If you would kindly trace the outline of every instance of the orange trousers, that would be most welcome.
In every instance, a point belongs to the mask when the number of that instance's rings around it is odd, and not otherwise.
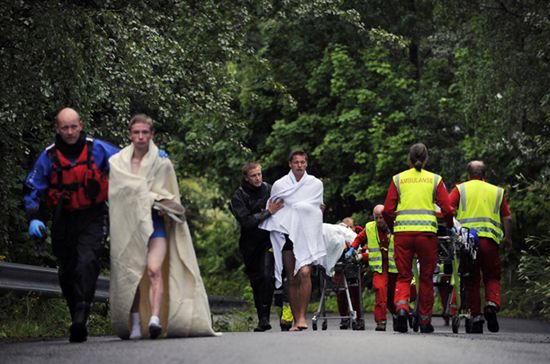
[[[397,273],[389,273],[385,267],[382,272],[383,273],[374,272],[372,284],[375,295],[374,316],[376,322],[386,321],[386,319],[388,308],[391,314],[395,313],[394,298],[395,286],[397,277]]]

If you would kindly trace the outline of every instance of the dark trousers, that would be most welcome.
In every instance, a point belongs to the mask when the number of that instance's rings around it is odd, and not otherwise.
[[[75,308],[80,303],[90,304],[94,298],[96,284],[100,269],[99,258],[107,232],[107,212],[105,204],[101,204],[85,210],[69,211],[60,211],[54,219],[52,227],[52,244],[53,252],[57,259],[59,266],[58,275],[61,288],[68,305],[72,317],[74,320]]]
[[[253,292],[255,306],[259,320],[263,317],[269,318],[270,308],[273,300],[274,286],[274,259],[270,244],[267,244],[253,251],[246,251],[242,250],[246,273],[250,281]]]

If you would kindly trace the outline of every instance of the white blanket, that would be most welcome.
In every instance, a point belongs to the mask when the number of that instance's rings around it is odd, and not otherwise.
[[[334,267],[340,258],[346,246],[346,242],[351,244],[354,240],[357,234],[351,228],[337,224],[331,224],[323,223],[323,238],[326,248],[327,254],[319,260],[319,264],[324,267],[327,274],[332,276],[334,272]]]
[[[282,249],[285,243],[284,234],[288,234],[290,239],[294,244],[294,253],[296,260],[294,275],[303,266],[311,264],[326,254],[326,250],[322,235],[322,212],[320,208],[323,201],[323,183],[318,179],[306,173],[297,182],[291,170],[287,175],[278,180],[273,184],[271,192],[271,199],[283,199],[284,207],[276,213],[263,221],[258,227],[271,232],[270,236],[273,247],[275,262],[275,272],[276,286],[280,287],[282,283],[281,273],[283,268],[282,261]]]
[[[150,314],[148,299],[148,281],[146,272],[146,258],[148,241],[153,231],[152,214],[152,205],[155,200],[171,199],[180,203],[179,189],[174,169],[169,160],[158,156],[158,149],[151,141],[148,153],[143,157],[138,174],[131,173],[131,160],[134,149],[132,144],[110,158],[109,193],[109,202],[111,245],[111,268],[110,295],[112,315],[112,323],[115,334],[122,338],[129,338],[129,315],[135,293],[139,284],[141,295],[140,308],[142,332],[146,332]],[[207,297],[201,277],[187,223],[174,224],[165,216],[165,225],[168,243],[168,252],[163,265],[163,276],[165,284],[165,291],[161,313],[161,325],[165,334],[170,337],[197,336],[213,335],[210,311]]]

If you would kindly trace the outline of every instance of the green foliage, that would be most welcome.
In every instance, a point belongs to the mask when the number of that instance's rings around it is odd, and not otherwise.
[[[324,51],[324,57],[312,71],[311,76],[305,86],[311,98],[307,103],[314,105],[308,114],[290,115],[273,123],[273,130],[266,143],[273,150],[266,160],[268,167],[280,164],[292,149],[300,147],[311,153],[310,170],[323,178],[325,185],[325,198],[328,208],[329,219],[336,219],[356,208],[358,201],[368,201],[372,204],[382,201],[389,178],[396,171],[392,168],[402,157],[402,150],[412,141],[412,134],[406,127],[410,121],[406,111],[413,82],[407,75],[408,69],[404,63],[406,59],[398,57],[401,45],[397,43],[390,45],[385,38],[372,40],[367,47],[351,51],[342,45],[328,44]],[[373,155],[381,157],[376,160]]]
[[[118,144],[123,142],[126,131],[125,125],[131,114],[139,111],[151,114],[157,122],[158,140],[161,145],[170,137],[175,136],[186,146],[181,151],[184,172],[207,174],[190,166],[203,164],[205,160],[224,160],[220,156],[229,154],[240,155],[239,130],[238,123],[232,119],[227,89],[232,83],[226,72],[226,63],[242,49],[243,28],[249,19],[247,5],[237,6],[227,3],[200,3],[180,1],[165,1],[161,3],[146,1],[127,2],[115,1],[81,3],[72,1],[42,2],[21,0],[1,3],[0,54],[2,58],[0,86],[0,115],[5,163],[0,168],[0,195],[10,213],[1,216],[2,236],[0,251],[10,261],[28,262],[33,258],[24,252],[32,251],[32,244],[22,232],[26,230],[26,222],[20,207],[22,182],[26,172],[42,148],[51,142],[52,116],[61,106],[74,106],[81,112],[88,132]]]
[[[213,295],[221,295],[241,297],[247,287],[247,283],[238,248],[238,242],[240,231],[238,224],[233,216],[222,204],[222,198],[216,185],[209,182],[205,179],[198,179],[184,178],[179,180],[182,194],[182,202],[187,208],[186,216],[192,233],[195,250],[197,255],[201,272],[208,294]]]
[[[255,310],[251,307],[244,310],[234,310],[224,315],[214,316],[213,323],[213,327],[215,331],[222,332],[248,332],[252,331],[254,327],[256,327],[257,322]]]
[[[529,316],[541,316],[550,320],[550,235],[545,236],[537,237],[531,236],[526,239],[527,250],[523,252],[518,267],[519,278],[523,285],[519,307]]]
[[[31,294],[20,296],[12,294],[3,294],[0,303],[0,339],[15,340],[40,337],[46,338],[67,336],[71,322],[69,312],[65,300],[61,298],[47,298],[38,296]],[[108,314],[108,306],[104,303],[93,303],[88,322],[88,330],[90,335],[95,336],[99,335],[103,336],[111,334],[111,323]]]
[[[540,316],[546,318],[550,318],[550,241],[550,231],[548,223],[550,216],[548,210],[550,206],[550,186],[547,180],[547,168],[543,168],[541,176],[535,180],[530,180],[522,175],[517,175],[517,183],[512,187],[513,198],[511,205],[518,221],[516,225],[520,232],[526,232],[530,234],[524,239],[518,238],[518,231],[514,236],[515,245],[521,249],[521,256],[509,258],[515,263],[518,259],[517,269],[511,268],[517,271],[517,286],[511,285],[508,295],[511,301],[511,305],[516,311],[516,315],[527,316]],[[544,141],[541,145],[547,148],[548,143]]]

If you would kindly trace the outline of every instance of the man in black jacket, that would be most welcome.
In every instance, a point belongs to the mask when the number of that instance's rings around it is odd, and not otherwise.
[[[246,273],[249,278],[253,292],[255,305],[259,322],[254,331],[259,332],[271,329],[269,320],[274,288],[274,261],[269,232],[258,228],[259,223],[283,207],[283,201],[268,201],[271,189],[271,185],[262,181],[262,173],[260,164],[255,162],[247,162],[241,169],[243,178],[240,186],[234,194],[231,203],[231,209],[241,226],[241,234],[239,243],[240,251],[243,257]]]

